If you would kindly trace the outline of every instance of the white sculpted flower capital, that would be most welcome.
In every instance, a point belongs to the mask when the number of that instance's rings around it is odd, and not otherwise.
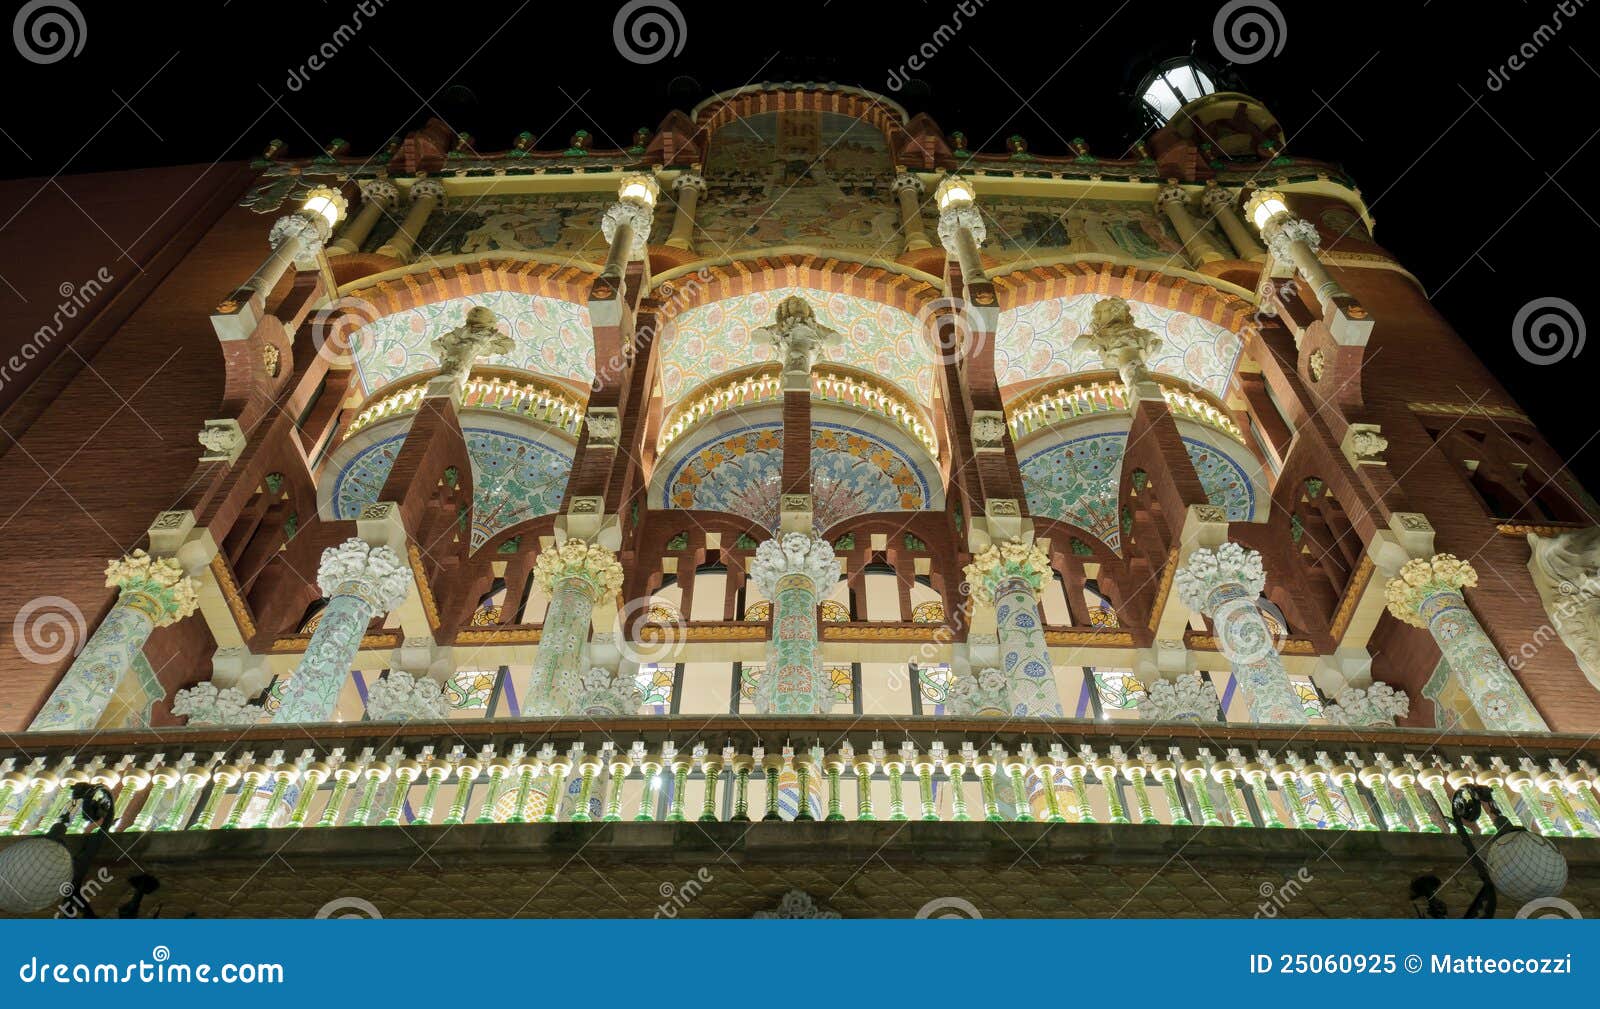
[[[1022,579],[1036,592],[1052,577],[1049,559],[1044,550],[1035,543],[1007,540],[993,544],[975,556],[972,562],[964,568],[964,577],[970,586],[973,597],[981,603],[992,604],[1002,583],[1012,579]]]
[[[748,573],[765,597],[770,599],[776,594],[779,581],[788,576],[795,575],[810,579],[818,596],[838,582],[839,566],[832,544],[821,537],[792,532],[759,544]]]
[[[238,689],[231,687],[219,688],[211,682],[202,682],[176,692],[172,705],[172,714],[187,717],[187,725],[245,725],[257,723],[263,714],[263,706],[249,703],[249,699]]]
[[[1401,566],[1397,575],[1386,584],[1386,597],[1389,612],[1399,620],[1417,627],[1426,627],[1427,623],[1421,613],[1421,605],[1429,596],[1478,585],[1478,575],[1470,563],[1448,553],[1438,553],[1429,558],[1413,558]]]
[[[1185,565],[1176,572],[1174,582],[1180,601],[1191,609],[1209,615],[1210,597],[1221,587],[1232,584],[1240,585],[1247,598],[1254,600],[1259,596],[1265,584],[1265,576],[1261,553],[1232,542],[1226,542],[1216,548],[1199,548],[1192,553]]]
[[[318,585],[326,596],[351,595],[368,601],[377,613],[388,613],[404,600],[412,585],[412,573],[406,562],[389,546],[373,546],[358,538],[351,538],[343,543],[324,550],[318,570]]]
[[[387,676],[373,682],[368,690],[367,713],[373,721],[437,720],[447,717],[448,708],[442,686],[428,676],[415,677],[406,671],[392,670]]]
[[[537,586],[547,595],[553,595],[559,584],[573,579],[584,583],[593,599],[598,600],[607,595],[613,595],[622,588],[624,574],[621,564],[610,550],[599,544],[577,539],[569,539],[559,545],[540,553],[535,563],[534,574]]]

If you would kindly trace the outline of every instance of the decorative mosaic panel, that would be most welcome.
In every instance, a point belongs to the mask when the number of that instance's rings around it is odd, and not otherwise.
[[[419,247],[438,257],[454,255],[506,251],[536,251],[562,254],[597,262],[603,261],[608,251],[599,224],[606,207],[615,201],[614,192],[573,192],[462,200],[460,209],[450,206],[432,213],[420,236]],[[664,199],[657,218],[665,215],[664,229],[670,227],[671,208]]]
[[[828,674],[832,703],[849,705],[853,704],[854,698],[853,669],[850,665],[828,664],[826,668]],[[766,665],[762,663],[747,663],[742,666],[741,675],[741,696],[743,700],[753,703],[759,683],[766,670]]]
[[[590,383],[594,376],[594,345],[587,308],[580,304],[508,291],[497,291],[419,306],[376,319],[357,330],[352,339],[356,368],[366,390],[370,392],[408,375],[437,368],[440,364],[431,344],[437,336],[462,324],[470,307],[490,307],[501,320],[501,328],[517,342],[511,353],[480,358],[481,365],[507,367]]]
[[[1001,313],[995,345],[995,370],[1002,387],[1049,377],[1103,369],[1097,354],[1091,350],[1073,348],[1074,339],[1088,330],[1094,305],[1104,296],[1086,292],[1070,298],[1040,301]],[[1219,396],[1224,394],[1242,345],[1238,336],[1222,326],[1185,313],[1140,302],[1129,302],[1136,322],[1162,338],[1162,347],[1149,359],[1151,370],[1180,378]]]
[[[817,422],[812,429],[812,485],[816,526],[821,531],[848,517],[875,512],[926,509],[934,499],[928,481],[905,451],[868,433],[842,425]],[[739,428],[682,454],[665,481],[663,507],[722,511],[740,515],[771,529],[778,527],[783,435],[781,423],[771,422]]]
[[[1168,220],[1153,204],[1106,200],[1065,201],[1034,197],[983,197],[979,203],[989,228],[985,251],[998,258],[1054,258],[1068,252],[1119,254],[1138,259],[1168,261],[1183,267],[1187,261],[1181,256],[1181,242]]]
[[[843,334],[842,345],[827,352],[827,359],[870,371],[895,384],[924,406],[931,403],[933,383],[932,356],[911,315],[899,309],[850,295],[799,288],[786,288],[728,298],[681,312],[664,330],[660,376],[667,406],[702,384],[730,370],[775,359],[773,347],[753,332],[773,323],[777,305],[785,298],[796,294],[810,303],[821,323]]]
[[[697,210],[697,247],[707,255],[724,255],[740,249],[792,245],[861,250],[873,255],[899,249],[898,216],[889,188],[895,173],[884,135],[874,126],[849,116],[826,112],[793,110],[750,115],[724,126],[711,138],[704,169],[708,190]]]
[[[1114,431],[1074,438],[1029,456],[1020,465],[1030,514],[1072,523],[1092,533],[1114,551],[1120,549],[1117,493],[1127,433]],[[1211,504],[1226,507],[1230,522],[1248,520],[1255,510],[1255,489],[1244,467],[1212,445],[1185,437],[1184,443]]]
[[[500,529],[559,510],[573,458],[569,453],[546,444],[499,431],[470,427],[462,429],[473,466],[473,523],[470,548],[477,550]],[[347,461],[335,479],[332,505],[336,519],[355,519],[363,506],[376,501],[406,435],[402,432],[369,446]]]

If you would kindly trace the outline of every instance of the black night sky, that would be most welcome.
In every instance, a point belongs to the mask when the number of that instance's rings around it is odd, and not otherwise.
[[[1059,153],[1080,134],[1097,154],[1119,155],[1142,129],[1128,94],[1152,61],[1188,52],[1222,65],[1213,30],[1224,3],[1135,0],[1066,5],[1000,0],[735,4],[679,0],[681,50],[646,65],[624,59],[612,35],[620,1],[570,5],[500,0],[453,4],[366,0],[364,24],[295,89],[289,77],[354,17],[350,0],[111,5],[82,0],[83,45],[78,54],[41,66],[4,47],[12,95],[0,117],[5,175],[17,178],[248,158],[281,137],[293,156],[309,156],[337,135],[363,155],[435,115],[476,137],[479,150],[504,150],[520,130],[533,131],[540,149],[563,147],[573,130],[589,129],[597,147],[626,146],[632,131],[720,90],[762,80],[831,80],[880,91],[991,152],[1020,132],[1036,153]],[[1600,262],[1600,201],[1593,197],[1600,142],[1600,8],[1568,1],[1560,30],[1540,32],[1560,7],[1548,0],[1496,5],[1429,0],[1278,1],[1281,23],[1280,50],[1233,68],[1245,88],[1272,107],[1289,135],[1289,153],[1344,163],[1378,219],[1376,237],[1419,277],[1437,306],[1494,369],[1591,491],[1600,489],[1594,378],[1600,346],[1554,364],[1530,364],[1512,346],[1513,318],[1533,298],[1565,298],[1583,318],[1600,319],[1594,272]],[[918,72],[904,66],[959,9],[971,12]],[[890,74],[916,78],[895,91]]]

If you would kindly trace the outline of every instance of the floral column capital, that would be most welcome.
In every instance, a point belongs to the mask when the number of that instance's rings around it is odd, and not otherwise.
[[[323,550],[317,577],[319,587],[327,597],[352,596],[369,603],[376,613],[387,613],[403,602],[412,585],[412,575],[409,565],[389,546],[374,546],[358,538],[351,538],[343,543]]]
[[[597,601],[620,590],[624,576],[622,566],[611,551],[598,544],[576,539],[568,539],[563,543],[540,553],[534,565],[535,584],[548,596],[553,596],[557,585],[568,582],[576,582],[582,585],[591,599]]]
[[[1406,562],[1386,585],[1386,595],[1389,612],[1399,620],[1420,628],[1428,628],[1428,619],[1422,615],[1422,606],[1429,597],[1448,592],[1459,593],[1461,588],[1477,586],[1478,575],[1470,563],[1448,553],[1438,553],[1429,558],[1415,558]]]
[[[1174,582],[1179,599],[1188,607],[1207,615],[1214,606],[1213,595],[1221,588],[1232,585],[1241,586],[1247,598],[1254,600],[1260,595],[1265,583],[1264,569],[1260,553],[1230,541],[1215,548],[1199,548],[1192,553],[1183,567],[1176,572]]]
[[[636,680],[621,673],[613,674],[608,669],[596,666],[581,675],[572,670],[563,674],[561,686],[566,695],[574,700],[575,713],[592,717],[620,717],[638,714],[643,702],[643,696]]]
[[[972,562],[964,568],[964,577],[971,587],[972,594],[980,603],[993,604],[1000,588],[1007,581],[1021,579],[1036,593],[1052,575],[1048,556],[1042,548],[1035,543],[1008,540],[993,544],[975,556]]]
[[[152,558],[143,549],[135,549],[130,555],[107,562],[105,586],[119,588],[122,592],[121,601],[148,617],[155,627],[167,626],[193,614],[197,607],[198,581],[187,575],[179,561],[174,558]]]
[[[749,575],[763,594],[770,599],[776,595],[779,582],[790,575],[809,579],[818,595],[838,582],[839,566],[832,544],[820,537],[793,532],[759,544],[749,569]]]

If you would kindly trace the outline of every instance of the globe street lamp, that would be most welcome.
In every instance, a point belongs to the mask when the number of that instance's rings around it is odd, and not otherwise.
[[[1455,791],[1448,815],[1482,884],[1462,918],[1494,918],[1498,896],[1502,894],[1521,905],[1533,900],[1558,896],[1567,882],[1568,869],[1564,857],[1549,840],[1512,823],[1498,807],[1488,786],[1469,785]],[[1449,909],[1437,895],[1443,884],[1432,874],[1412,880],[1411,897],[1419,918],[1447,918]],[[1481,847],[1475,844],[1465,824],[1477,821],[1486,810],[1497,830]]]
[[[81,903],[80,890],[94,856],[103,842],[105,831],[113,817],[114,801],[109,791],[101,785],[78,783],[72,787],[72,799],[45,836],[26,838],[0,851],[0,910],[13,914],[31,914],[58,902],[65,910]],[[89,835],[76,858],[63,840],[75,815],[81,815],[88,824]]]

